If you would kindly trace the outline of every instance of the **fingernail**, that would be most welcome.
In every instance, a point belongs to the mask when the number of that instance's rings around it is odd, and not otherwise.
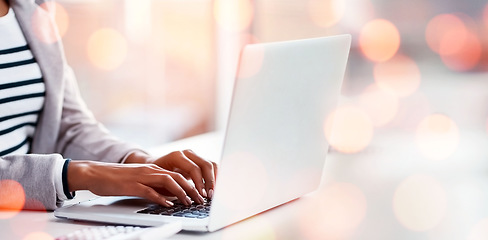
[[[197,203],[202,204],[204,203],[204,201],[203,197],[199,195],[198,198],[199,202]]]
[[[210,189],[208,193],[208,196],[210,199],[213,198],[213,193],[214,193],[213,189]]]
[[[166,200],[166,202],[165,200],[166,204],[170,206],[170,207],[175,205],[174,204],[174,203],[170,201]]]
[[[206,198],[207,198],[207,193],[205,189],[203,187],[202,190],[202,196]]]
[[[187,205],[191,205],[192,201],[191,200],[187,195],[186,198]]]

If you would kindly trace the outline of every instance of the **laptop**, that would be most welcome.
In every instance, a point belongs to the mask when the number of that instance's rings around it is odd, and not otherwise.
[[[336,106],[345,70],[351,42],[351,35],[340,35],[329,37],[248,45],[243,48],[240,58],[227,125],[221,149],[214,150],[220,152],[220,164],[213,199],[202,205],[185,206],[177,203],[174,208],[164,208],[144,199],[133,197],[102,197],[60,208],[55,211],[54,215],[60,218],[145,226],[157,226],[173,221],[181,221],[183,230],[212,232],[270,209],[285,204],[317,189],[320,183],[328,147],[324,131],[324,124],[327,116]]]

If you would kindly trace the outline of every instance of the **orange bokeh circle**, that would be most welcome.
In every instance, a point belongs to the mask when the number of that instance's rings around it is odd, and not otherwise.
[[[361,151],[369,145],[373,136],[373,124],[369,116],[360,108],[352,106],[342,106],[331,113],[327,118],[324,125],[325,135],[330,145],[337,150],[344,153],[355,153]]]
[[[0,180],[0,211],[0,219],[6,219],[10,218],[14,216],[24,207],[25,201],[25,193],[23,188],[21,184],[16,181],[12,180]]]
[[[106,70],[113,70],[120,66],[125,60],[128,50],[128,45],[126,40],[124,36],[115,29],[108,28],[104,28],[98,30],[91,34],[87,44],[87,53],[90,60],[92,64],[101,69]]]
[[[477,35],[473,32],[469,32],[466,37],[461,47],[458,51],[448,54],[441,54],[441,58],[444,64],[449,68],[456,71],[466,71],[474,69],[479,63],[481,59],[482,51],[482,47],[481,42]]]
[[[417,91],[420,85],[421,81],[421,74],[418,66],[415,61],[404,55],[397,54],[397,55],[387,61],[375,64],[374,69],[374,78],[379,88],[395,96],[400,97],[405,97],[410,95]]]
[[[361,50],[365,57],[375,62],[382,62],[387,60],[394,56],[399,49],[401,40],[399,32],[395,25],[389,21],[384,19],[376,19],[369,22],[362,28],[359,39],[359,45]]]
[[[23,238],[22,240],[54,240],[54,237],[44,232],[32,232]]]
[[[455,122],[445,115],[439,114],[435,114],[425,117],[416,129],[416,143],[422,155],[428,159],[435,160],[440,160],[445,159],[452,155],[456,151],[459,144],[459,130]]]
[[[394,194],[393,203],[393,210],[398,221],[406,228],[417,232],[427,231],[437,226],[444,217],[447,209],[447,198],[445,190],[439,182],[433,177],[425,175],[415,175],[407,178],[398,186]]]
[[[459,50],[463,46],[465,38],[467,33],[467,29],[464,23],[458,16],[451,14],[442,14],[438,15],[429,21],[425,31],[425,35],[426,41],[431,50],[437,53],[442,54],[451,54]]]

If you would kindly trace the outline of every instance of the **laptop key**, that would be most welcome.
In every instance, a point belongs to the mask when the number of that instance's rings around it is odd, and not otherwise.
[[[184,205],[178,201],[172,201],[175,205],[169,208],[158,205],[149,205],[147,208],[137,211],[137,213],[148,214],[162,215],[169,216],[183,217],[192,218],[205,218],[209,216],[209,212],[211,200],[207,200],[204,204],[198,204],[194,202],[190,206]]]
[[[136,212],[139,213],[147,214],[152,210],[146,209],[141,210]]]

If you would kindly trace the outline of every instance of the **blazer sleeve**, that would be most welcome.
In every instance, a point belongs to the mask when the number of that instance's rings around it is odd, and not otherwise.
[[[60,129],[57,144],[57,152],[62,154],[64,157],[71,158],[75,160],[94,160],[108,162],[121,162],[130,152],[137,151],[141,151],[137,145],[130,144],[119,140],[109,133],[104,126],[95,119],[92,113],[88,109],[81,97],[73,71],[69,66],[65,65],[64,94],[64,100],[62,108],[62,114],[60,124]]]
[[[56,147],[56,152],[52,154],[34,154],[12,155],[0,157],[0,181],[6,180],[18,182],[22,187],[23,192],[25,195],[25,203],[22,209],[41,210],[53,210],[62,205],[63,201],[57,198],[56,183],[61,179],[57,179],[60,170],[55,168],[55,165],[66,158],[71,158],[74,160],[93,160],[109,162],[121,162],[126,155],[134,151],[141,151],[137,146],[126,143],[115,138],[97,121],[81,99],[73,72],[69,67],[65,67],[64,93],[60,125],[60,129]],[[3,207],[2,196],[7,196],[7,200],[10,193],[4,189],[0,189],[0,209]]]
[[[13,155],[0,157],[0,184],[4,184],[8,181],[14,181],[20,184],[23,188],[10,189],[12,188],[1,189],[0,197],[1,196],[7,199],[0,199],[0,208],[5,208],[6,201],[25,201],[23,209],[38,210],[52,210],[62,205],[62,201],[58,200],[55,185],[56,178],[55,167],[56,161],[64,161],[63,157],[58,154],[41,155],[35,154],[29,154],[25,155]]]

